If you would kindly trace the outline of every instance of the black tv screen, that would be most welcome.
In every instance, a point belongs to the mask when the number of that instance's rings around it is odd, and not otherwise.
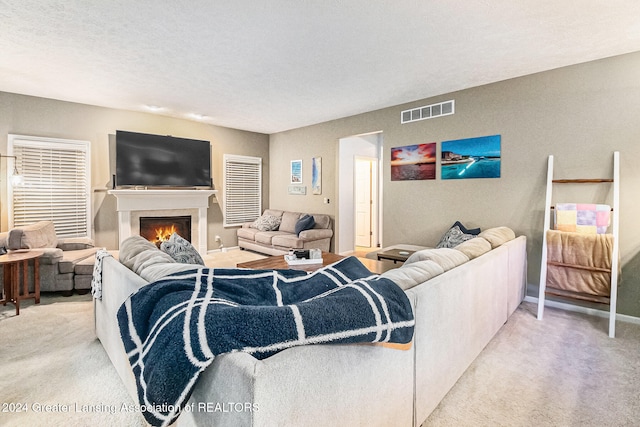
[[[211,187],[211,157],[209,141],[188,139],[166,136],[139,133],[117,130],[116,135],[116,185],[120,187],[125,186],[174,187]]]

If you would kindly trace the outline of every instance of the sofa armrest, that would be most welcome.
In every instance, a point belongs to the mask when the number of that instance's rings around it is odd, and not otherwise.
[[[300,232],[298,237],[302,240],[306,241],[321,240],[319,239],[331,238],[333,235],[333,230],[329,229],[311,229]]]

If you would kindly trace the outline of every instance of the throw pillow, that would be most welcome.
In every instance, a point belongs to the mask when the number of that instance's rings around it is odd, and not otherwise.
[[[267,214],[264,214],[257,219],[250,227],[255,228],[261,231],[271,231],[278,230],[281,222],[281,217],[271,215]]]
[[[178,263],[197,264],[204,266],[204,261],[193,245],[188,241],[177,234],[177,233],[173,233],[168,240],[161,243],[161,250],[166,253]]]
[[[315,222],[314,217],[308,214],[306,214],[298,220],[295,226],[295,231],[296,235],[299,235],[302,231],[306,230],[311,229],[315,226]]]
[[[475,235],[463,233],[459,226],[453,226],[444,234],[440,241],[435,248],[452,248],[463,242],[476,237]]]
[[[481,230],[480,228],[471,229],[467,229],[460,221],[456,221],[453,225],[452,227],[458,226],[463,233],[465,234],[469,234],[476,235],[480,234]]]

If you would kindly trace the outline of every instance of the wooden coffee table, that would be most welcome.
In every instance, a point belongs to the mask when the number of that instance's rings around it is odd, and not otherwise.
[[[40,298],[39,258],[43,255],[43,251],[39,250],[30,250],[23,252],[11,252],[0,256],[0,263],[3,267],[4,277],[4,293],[3,298],[0,302],[4,305],[8,303],[14,303],[16,310],[16,315],[19,315],[20,305],[20,301],[25,299],[34,298],[35,304],[39,304]],[[29,293],[28,268],[29,260],[33,260],[34,266],[33,272],[34,286],[34,291]]]
[[[323,261],[322,264],[317,264],[289,265],[284,259],[283,255],[272,256],[262,259],[253,261],[238,263],[237,268],[264,269],[289,269],[302,270],[311,272],[323,267],[334,263],[346,257],[337,254],[323,251],[322,256]],[[371,272],[379,274],[396,267],[393,263],[384,261],[378,261],[366,258],[358,258]]]

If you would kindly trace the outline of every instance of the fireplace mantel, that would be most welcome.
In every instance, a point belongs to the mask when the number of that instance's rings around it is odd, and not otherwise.
[[[165,190],[161,189],[141,190],[111,190],[107,192],[117,198],[117,206],[119,229],[119,243],[132,235],[132,212],[142,211],[146,212],[197,209],[198,214],[192,219],[197,228],[197,240],[196,249],[203,255],[207,253],[207,210],[209,206],[209,197],[217,193],[217,190]]]

